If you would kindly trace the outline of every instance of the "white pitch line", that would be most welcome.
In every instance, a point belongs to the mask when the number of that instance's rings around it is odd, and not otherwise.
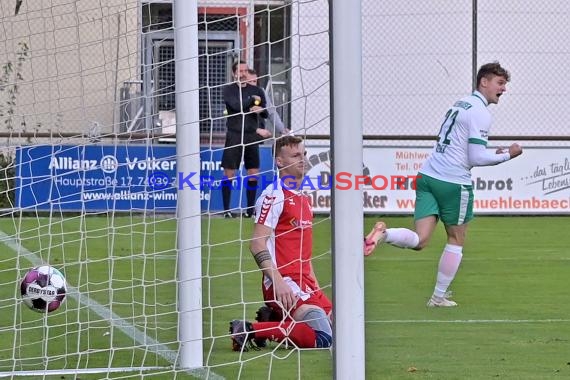
[[[143,347],[147,347],[148,351],[152,352],[163,358],[173,365],[176,365],[177,356],[177,352],[169,348],[143,332],[118,315],[96,301],[87,296],[80,293],[78,289],[68,285],[68,296],[80,304],[86,305],[104,320],[109,322],[113,326],[135,341]],[[17,240],[0,230],[0,242],[10,248],[21,257],[25,259],[34,266],[39,266],[45,264],[38,256],[21,245]],[[183,370],[187,373],[199,379],[203,379],[224,380],[224,378],[207,369],[197,369]]]
[[[487,262],[500,261],[532,262],[538,261],[543,262],[547,261],[550,262],[562,261],[566,261],[570,260],[570,257],[563,257],[536,256],[532,257],[463,257],[461,261],[483,261]],[[397,262],[430,262],[435,261],[440,259],[434,256],[425,256],[423,257],[379,257],[377,261],[384,262],[382,261]],[[367,261],[370,257],[366,259]]]
[[[536,256],[532,257],[523,258],[519,257],[463,257],[461,261],[483,261],[487,262],[500,261],[533,262],[537,261],[542,262],[548,262],[569,261],[570,257],[561,257]],[[379,262],[433,262],[440,259],[438,257],[432,256],[426,256],[422,257],[379,257],[377,258]],[[245,256],[241,258],[238,256],[216,256],[212,255],[209,257],[204,256],[204,261],[207,257],[207,261],[240,261],[242,259],[250,260]],[[175,257],[161,256],[156,259],[175,259]],[[153,256],[148,256],[147,260],[155,258]],[[369,256],[366,260],[371,260],[374,258]],[[136,257],[138,258],[145,259],[142,257]]]
[[[539,323],[570,323],[570,319],[468,319],[464,320],[374,320],[366,321],[366,323],[375,324],[495,324],[510,324]]]

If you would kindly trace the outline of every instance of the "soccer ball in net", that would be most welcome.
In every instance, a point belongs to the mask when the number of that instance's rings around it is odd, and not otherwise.
[[[21,282],[20,287],[21,294],[23,301],[30,309],[41,313],[46,312],[51,312],[56,310],[60,307],[64,300],[67,292],[67,286],[65,278],[59,270],[47,265],[43,265],[29,270]]]

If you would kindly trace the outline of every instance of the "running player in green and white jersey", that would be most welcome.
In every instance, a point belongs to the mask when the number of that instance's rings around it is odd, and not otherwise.
[[[478,71],[476,91],[456,102],[447,112],[438,134],[438,139],[433,151],[422,167],[416,181],[415,231],[404,228],[386,228],[385,222],[377,222],[374,228],[365,240],[364,249],[365,255],[369,255],[379,243],[385,242],[398,247],[420,250],[427,245],[439,219],[444,223],[447,234],[447,243],[440,258],[435,289],[427,304],[428,307],[452,307],[458,304],[449,299],[448,287],[454,278],[461,262],[467,227],[467,223],[473,218],[473,189],[470,171],[472,167],[495,165],[509,160],[522,154],[522,148],[516,143],[505,149],[500,148],[495,151],[486,149],[492,117],[487,107],[491,104],[497,104],[500,96],[506,91],[506,85],[510,78],[510,73],[497,62],[482,65]]]

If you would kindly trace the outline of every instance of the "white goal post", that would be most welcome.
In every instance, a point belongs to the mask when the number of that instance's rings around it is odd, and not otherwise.
[[[178,308],[179,316],[178,333],[180,341],[178,366],[182,368],[203,368],[202,315],[202,292],[201,215],[200,193],[178,188],[177,220],[178,292]],[[176,103],[183,106],[176,107],[177,133],[176,139],[177,171],[184,173],[200,173],[200,146],[198,82],[198,32],[197,17],[198,13],[197,0],[174,1],[175,56],[176,72],[181,74],[176,75]],[[199,178],[194,183],[199,187]]]
[[[334,371],[335,379],[365,379],[365,334],[364,293],[364,258],[360,249],[363,233],[363,224],[355,221],[363,220],[362,191],[357,189],[341,190],[335,188],[331,210],[332,230],[333,285],[334,329]],[[362,173],[362,145],[362,45],[361,28],[356,26],[361,24],[361,1],[348,2],[341,0],[334,0],[330,3],[331,57],[331,136],[332,172]]]

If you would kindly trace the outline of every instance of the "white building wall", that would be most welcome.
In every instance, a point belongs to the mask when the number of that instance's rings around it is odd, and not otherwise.
[[[28,56],[22,65],[22,79],[19,83],[15,124],[17,130],[48,132],[86,132],[96,121],[102,128],[101,133],[113,132],[117,109],[118,90],[123,80],[138,79],[139,68],[138,21],[138,0],[51,0],[47,1],[24,1],[18,15],[14,16],[15,1],[2,1],[0,8],[2,26],[0,33],[0,63],[17,62],[18,43],[25,43],[29,48]]]

